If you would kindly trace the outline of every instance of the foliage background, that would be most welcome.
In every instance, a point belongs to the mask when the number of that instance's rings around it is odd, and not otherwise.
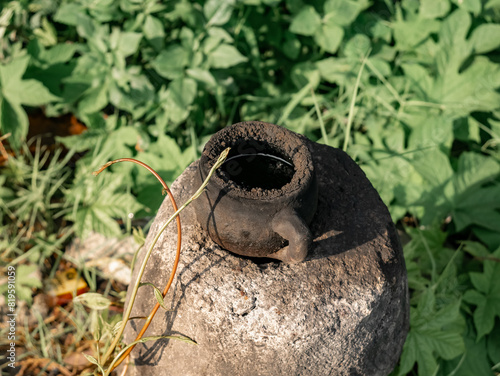
[[[90,173],[109,159],[132,156],[151,165],[168,181],[173,181],[199,154],[209,136],[224,126],[249,119],[277,123],[319,142],[344,149],[361,166],[389,208],[393,219],[408,236],[404,249],[411,292],[411,328],[396,375],[495,375],[500,371],[500,120],[500,2],[496,0],[405,0],[401,2],[357,0],[243,0],[171,1],[163,4],[152,0],[51,0],[21,1],[3,2],[0,18],[0,129],[16,153],[2,168],[0,178],[1,260],[50,273],[49,259],[61,260],[67,239],[97,231],[110,236],[119,235],[123,230],[114,219],[121,218],[130,231],[130,212],[137,218],[153,215],[162,199],[156,180],[133,166],[120,165],[94,179]],[[41,108],[49,118],[72,113],[89,128],[82,134],[57,139],[70,150],[51,158],[39,147],[34,154],[27,152],[28,115]],[[30,301],[32,290],[43,285],[28,278],[20,282],[25,300]]]

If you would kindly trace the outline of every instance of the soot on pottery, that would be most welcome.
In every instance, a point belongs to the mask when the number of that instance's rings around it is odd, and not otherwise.
[[[195,185],[201,185],[220,154],[227,147],[231,148],[225,163],[218,169],[208,183],[205,194],[193,203],[198,221],[202,228],[207,231],[211,239],[225,249],[240,255],[250,257],[268,257],[290,263],[297,263],[304,260],[312,242],[312,236],[308,226],[314,215],[317,205],[317,186],[312,159],[306,139],[282,127],[272,124],[252,121],[235,124],[216,133],[206,144],[199,162]]]

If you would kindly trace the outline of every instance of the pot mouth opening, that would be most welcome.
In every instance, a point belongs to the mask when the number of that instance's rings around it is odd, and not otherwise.
[[[252,189],[263,190],[279,190],[291,182],[295,172],[295,167],[292,160],[281,151],[264,142],[259,142],[255,140],[243,140],[233,146],[225,162],[220,168],[218,172],[218,176],[227,182],[232,182],[241,189],[247,191],[252,191]]]
[[[202,154],[201,162],[206,174],[221,152],[227,147],[231,147],[231,151],[223,165],[219,168],[212,178],[218,186],[231,196],[261,200],[274,199],[287,196],[305,188],[312,177],[313,171],[312,159],[306,144],[298,135],[280,126],[261,122],[245,122],[235,124],[220,131],[208,142]]]

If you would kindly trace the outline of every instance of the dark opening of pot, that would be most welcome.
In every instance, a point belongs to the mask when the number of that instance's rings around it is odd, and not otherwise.
[[[291,181],[295,171],[292,163],[283,155],[278,151],[273,149],[268,145],[245,142],[235,147],[221,168],[223,177],[232,181],[242,188],[249,190],[253,188],[259,188],[268,190],[275,189],[280,189]]]

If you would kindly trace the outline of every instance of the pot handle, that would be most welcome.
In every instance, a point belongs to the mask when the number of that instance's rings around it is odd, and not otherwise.
[[[292,264],[299,263],[305,259],[309,248],[312,242],[312,235],[308,226],[295,210],[288,208],[286,208],[275,215],[272,221],[271,226],[274,231],[289,242],[287,246],[268,256]]]

